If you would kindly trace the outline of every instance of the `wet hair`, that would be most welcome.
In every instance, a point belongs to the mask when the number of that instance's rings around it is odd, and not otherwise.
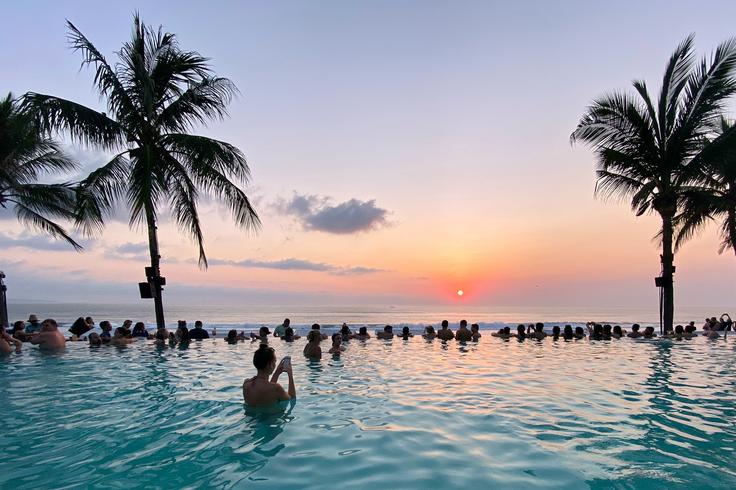
[[[187,323],[185,320],[178,320],[177,324],[178,326],[179,327],[186,326],[186,322]]]
[[[267,368],[271,362],[275,361],[275,354],[274,349],[265,344],[260,344],[258,349],[255,352],[253,358],[253,364],[258,370],[262,370]]]
[[[319,324],[316,323],[312,325],[311,329],[314,330],[320,330],[320,328],[321,328]]]
[[[404,336],[408,336],[410,334],[410,330],[408,326],[404,326],[402,329],[402,335]]]
[[[234,329],[230,329],[227,334],[226,339],[228,342],[233,342],[237,341],[237,331]]]
[[[110,322],[105,320],[106,321],[101,321],[99,325],[100,328],[103,329],[107,327],[113,328],[112,327]]]
[[[82,331],[86,330],[87,326],[87,322],[86,324],[84,317],[78,317],[73,323],[69,330],[72,332],[78,331]]]
[[[25,322],[21,320],[14,322],[13,326],[14,330],[14,331],[23,330],[25,329]]]
[[[575,328],[575,335],[578,336],[585,336],[585,332],[583,328],[580,326],[579,326]]]
[[[638,332],[640,328],[640,325],[638,324],[633,324],[631,327],[632,331],[634,332]]]
[[[393,327],[390,325],[386,325],[384,328],[384,332],[392,332]]]
[[[317,341],[318,343],[321,339],[321,335],[319,331],[313,330],[308,333],[307,338],[308,342],[312,342]]]
[[[683,332],[684,334],[684,329],[682,325],[677,325],[675,328],[675,333],[679,335],[681,335]]]
[[[471,330],[479,330],[479,325],[476,323],[475,323],[471,325]]]
[[[525,326],[520,324],[520,325],[517,326],[517,334],[521,336],[524,336],[526,331],[526,327]]]
[[[134,325],[133,332],[136,332],[145,331],[145,324],[142,322],[138,322]]]
[[[362,335],[367,335],[367,327],[363,326],[359,328],[359,334]]]
[[[544,324],[540,322],[539,322],[535,324],[535,328],[537,332],[542,332],[544,328]]]
[[[202,328],[203,326],[203,322],[199,320],[196,320],[194,325],[196,329],[197,328]]]
[[[464,319],[460,321],[460,326],[463,327],[467,327],[467,320]]]
[[[450,323],[446,320],[443,320],[441,324],[442,328],[447,328],[449,324]]]
[[[620,336],[621,335],[623,335],[623,332],[621,326],[617,325],[613,327],[613,333]]]
[[[425,331],[427,334],[431,334],[435,333],[434,327],[430,325],[426,327],[425,326]]]
[[[573,330],[571,325],[565,325],[563,332],[563,335],[566,337],[572,337],[573,335]]]
[[[552,333],[553,331],[553,335],[559,335],[560,333],[560,327],[558,326],[553,326]]]

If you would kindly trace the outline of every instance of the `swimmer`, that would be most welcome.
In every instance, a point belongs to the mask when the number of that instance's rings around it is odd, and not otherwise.
[[[307,357],[312,358],[321,358],[322,351],[320,345],[319,345],[322,340],[322,337],[320,332],[316,330],[311,330],[307,336],[307,343],[302,353]]]
[[[394,338],[393,329],[392,331],[393,327],[390,325],[386,325],[384,328],[383,332],[376,332],[376,338],[385,340]]]
[[[40,349],[46,351],[61,350],[65,348],[66,341],[63,336],[58,330],[58,325],[56,321],[52,319],[46,319],[41,324],[41,331],[31,339],[31,344],[38,345]]]
[[[480,332],[479,331],[479,324],[475,323],[471,325],[471,329],[472,339],[474,341],[478,341],[482,336]]]
[[[329,351],[330,354],[336,354],[338,355],[346,349],[342,345],[343,339],[341,333],[334,333],[332,336],[332,345]]]
[[[436,338],[437,336],[433,326],[429,326],[425,327],[425,330],[422,336],[425,339],[432,340]]]
[[[0,326],[0,354],[11,354],[14,349],[16,353],[20,353],[22,348],[22,341],[16,338],[11,337],[5,330],[3,326]]]
[[[447,320],[443,320],[441,326],[442,324],[441,330],[437,333],[437,337],[441,340],[451,340],[455,337],[453,331],[449,327],[449,323]]]
[[[366,340],[370,338],[370,335],[367,330],[367,327],[363,326],[361,328],[360,326],[358,333],[353,336],[354,339],[361,340]]]
[[[242,385],[244,401],[250,406],[258,406],[269,405],[281,401],[287,401],[297,397],[290,358],[284,358],[277,367],[274,349],[262,343],[255,352],[253,358],[253,364],[258,373],[252,378],[245,380]],[[278,382],[278,378],[285,371],[288,376],[288,393]],[[273,373],[270,380],[269,375]]]
[[[410,331],[409,327],[408,326],[404,326],[402,329],[402,333],[400,337],[404,340],[408,340],[411,337],[413,337],[413,335]]]
[[[459,328],[455,334],[455,339],[459,341],[470,341],[472,338],[472,333],[468,330],[467,325],[467,320],[461,320]]]

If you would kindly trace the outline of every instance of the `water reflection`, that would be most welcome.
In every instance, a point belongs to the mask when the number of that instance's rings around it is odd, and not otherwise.
[[[283,442],[272,447],[267,447],[274,439],[284,431],[284,427],[295,418],[291,413],[297,401],[293,399],[288,401],[278,403],[265,407],[250,407],[244,404],[245,426],[245,433],[254,452],[268,458],[275,457],[285,446]]]

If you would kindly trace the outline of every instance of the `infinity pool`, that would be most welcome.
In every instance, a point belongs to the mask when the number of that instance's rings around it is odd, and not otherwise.
[[[82,343],[70,343],[65,353],[45,356],[32,348],[0,359],[0,398],[7,423],[0,437],[0,488],[23,488],[87,486],[185,488],[219,487],[278,488],[677,488],[736,488],[736,338],[712,342],[701,338],[690,341],[502,341],[487,334],[479,343],[460,344],[421,340],[349,342],[341,358],[325,357],[320,362],[307,362],[301,355],[303,339],[291,345],[272,340],[279,357],[292,354],[298,400],[270,413],[246,410],[242,401],[241,382],[255,373],[250,360],[256,346],[246,342],[232,346],[219,339],[195,343],[187,349],[157,348],[145,340],[126,348],[90,348]]]

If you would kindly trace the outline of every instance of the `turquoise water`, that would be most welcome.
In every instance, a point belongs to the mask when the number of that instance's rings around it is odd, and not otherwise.
[[[332,488],[736,488],[736,337],[714,342],[700,338],[690,341],[502,341],[489,336],[468,345],[423,340],[350,342],[341,358],[325,357],[317,363],[301,358],[302,340],[292,345],[274,341],[278,355],[292,355],[298,395],[296,402],[271,413],[251,413],[242,404],[241,381],[253,375],[251,343],[230,346],[221,340],[194,343],[189,349],[157,348],[144,340],[125,348],[90,348],[82,343],[70,343],[65,353],[47,356],[31,348],[0,359],[0,398],[7,423],[0,437],[0,488],[21,488],[93,486],[183,488]]]

